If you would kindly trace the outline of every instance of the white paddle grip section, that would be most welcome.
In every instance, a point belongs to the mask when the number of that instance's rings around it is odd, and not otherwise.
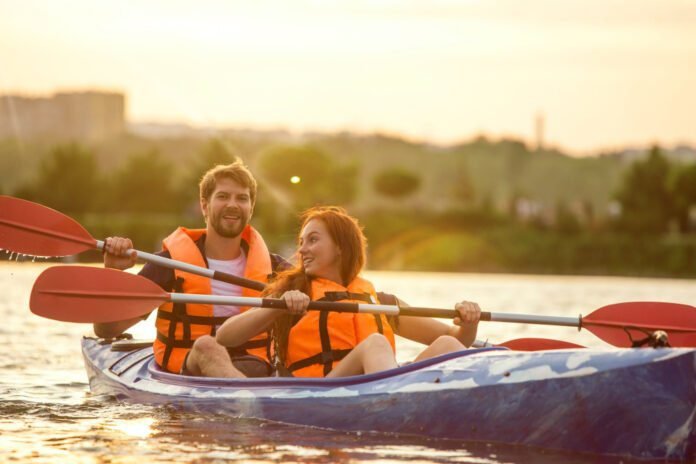
[[[358,313],[376,314],[393,315],[399,315],[399,306],[386,305],[364,304],[358,304]]]
[[[189,264],[181,261],[177,261],[162,257],[157,255],[131,249],[126,252],[129,253],[136,251],[137,257],[144,260],[167,268],[176,269],[193,274],[211,278],[214,276],[214,271],[209,269],[194,265]]]
[[[214,276],[214,271],[209,269],[179,261],[166,258],[153,254],[132,249],[130,249],[125,253],[130,254],[135,251],[138,258],[148,262],[172,269],[176,269],[193,274],[211,278]],[[96,244],[96,248],[102,251],[104,251],[105,242],[97,239]]]
[[[207,304],[230,305],[243,306],[260,307],[263,303],[263,299],[259,298],[247,297],[221,296],[213,295],[187,294],[181,293],[170,293],[170,300],[174,303],[194,303]]]
[[[207,295],[192,294],[174,293],[170,293],[170,300],[174,303],[192,303],[209,304],[232,305],[240,306],[261,307],[266,304],[262,298]],[[395,315],[399,315],[399,307],[388,305],[358,304],[358,313],[376,314]],[[336,309],[340,312],[340,307]]]
[[[530,324],[544,325],[565,326],[580,328],[581,324],[581,319],[578,317],[565,317],[549,316],[533,315],[517,314],[497,313],[491,312],[489,321],[494,322],[529,323]]]

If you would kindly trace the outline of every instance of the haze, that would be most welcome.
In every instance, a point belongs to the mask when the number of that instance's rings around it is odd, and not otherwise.
[[[578,154],[635,145],[696,143],[696,2],[675,0],[618,0],[380,1],[183,1],[99,2],[78,0],[57,2],[0,0],[0,93],[40,94],[61,90],[92,88],[124,91],[127,95],[129,121],[183,122],[197,125],[332,131],[384,132],[441,143],[454,143],[482,133],[495,137],[512,135],[533,142],[536,116],[544,116],[546,142]]]

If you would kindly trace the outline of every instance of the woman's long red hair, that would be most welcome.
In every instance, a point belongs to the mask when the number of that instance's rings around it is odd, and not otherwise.
[[[327,207],[314,207],[307,210],[302,214],[302,225],[300,229],[300,233],[311,220],[320,220],[325,225],[330,237],[340,250],[341,254],[340,266],[341,284],[347,286],[359,275],[366,261],[366,240],[361,227],[356,219],[351,216],[342,208],[333,206]],[[298,265],[291,269],[280,273],[272,283],[264,290],[263,295],[278,297],[290,290],[299,290],[311,296],[311,281],[312,277],[307,275],[303,266],[302,260],[298,258]],[[293,316],[287,315],[279,318],[273,328],[273,334],[276,350],[281,360],[285,359],[289,331],[295,321]]]

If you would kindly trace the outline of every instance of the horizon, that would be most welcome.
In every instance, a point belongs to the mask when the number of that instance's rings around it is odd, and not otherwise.
[[[498,134],[478,133],[450,142],[439,142],[410,136],[402,133],[373,131],[360,132],[348,129],[296,131],[288,128],[279,126],[275,127],[227,126],[210,127],[193,125],[185,122],[170,121],[168,122],[148,120],[146,121],[126,121],[126,126],[152,126],[175,127],[182,126],[187,130],[205,132],[244,131],[266,133],[283,132],[292,137],[298,137],[318,135],[323,136],[331,136],[345,133],[355,137],[383,137],[396,139],[418,145],[429,145],[437,147],[446,148],[473,143],[479,138],[483,138],[492,143],[507,141],[518,141],[526,144],[529,150],[533,150],[532,141],[528,140],[517,134]],[[637,144],[633,145],[618,146],[610,149],[603,149],[589,150],[585,153],[579,154],[567,151],[562,147],[547,144],[543,149],[547,151],[557,151],[564,155],[575,157],[588,157],[636,151],[642,151],[646,152],[656,146],[662,150],[671,151],[683,148],[696,151],[696,144],[684,143],[654,143],[648,142],[642,145]]]
[[[451,145],[483,135],[490,139],[514,138],[535,146],[535,119],[544,115],[544,145],[577,156],[648,146],[696,146],[696,132],[693,126],[696,90],[689,80],[696,57],[696,5],[683,0],[637,0],[627,9],[621,1],[570,1],[532,0],[522,6],[510,0],[494,4],[478,1],[337,1],[333,2],[299,1],[291,5],[270,0],[252,4],[209,0],[195,4],[151,0],[137,5],[95,4],[82,0],[56,3],[0,1],[0,51],[5,67],[0,77],[0,93],[45,95],[69,89],[119,90],[128,96],[127,123],[183,124],[197,127],[330,133],[385,134],[425,143]]]

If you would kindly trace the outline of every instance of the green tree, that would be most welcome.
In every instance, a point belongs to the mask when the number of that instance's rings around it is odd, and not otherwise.
[[[385,196],[395,199],[405,198],[417,191],[420,186],[421,181],[418,175],[407,169],[400,167],[393,167],[381,171],[375,177],[373,181],[374,189],[379,193]]]
[[[273,148],[262,155],[260,162],[260,177],[272,186],[291,198],[296,208],[302,209],[317,204],[345,204],[351,202],[356,192],[356,178],[358,169],[356,164],[340,164],[329,154],[313,146],[282,146]]]
[[[569,205],[562,201],[556,203],[555,214],[555,229],[566,234],[575,234],[581,231],[582,228],[579,219],[569,206]]]
[[[234,149],[229,144],[218,138],[209,140],[205,146],[197,153],[192,158],[190,164],[186,166],[186,173],[181,184],[180,193],[180,198],[184,209],[188,208],[197,211],[197,207],[199,198],[199,189],[198,185],[203,175],[210,169],[217,165],[225,165],[230,164],[236,161],[238,157]]]
[[[460,162],[457,166],[452,189],[452,197],[459,205],[468,206],[474,202],[476,197],[474,188],[469,175],[468,169],[464,163]]]
[[[145,213],[155,212],[162,213],[169,213],[178,212],[182,209],[176,191],[173,186],[173,166],[163,158],[156,149],[145,152],[130,155],[122,168],[118,170],[112,179],[112,191],[111,204],[118,212]]]
[[[636,233],[658,233],[666,231],[674,210],[674,199],[669,186],[670,165],[657,146],[651,149],[647,159],[634,162],[623,179],[622,184],[616,197],[622,207],[622,213],[618,225],[624,230]]]
[[[685,232],[689,231],[691,227],[689,215],[691,209],[696,207],[696,162],[678,170],[675,176],[673,187],[673,191],[675,203],[675,211],[681,230]]]
[[[22,186],[15,192],[17,196],[38,202],[66,213],[80,214],[91,211],[100,194],[101,180],[94,153],[81,145],[74,143],[54,147],[39,163],[37,176],[33,182]]]

